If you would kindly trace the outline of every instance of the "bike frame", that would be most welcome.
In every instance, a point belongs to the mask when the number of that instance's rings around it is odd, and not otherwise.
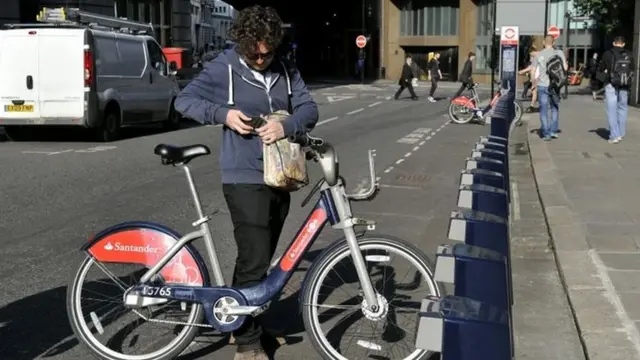
[[[359,225],[372,226],[376,223],[353,217],[350,200],[364,200],[370,198],[377,190],[374,161],[374,151],[369,151],[369,159],[371,187],[367,192],[351,195],[346,195],[343,178],[339,178],[336,184],[329,186],[325,180],[320,188],[320,197],[275,268],[269,274],[266,279],[256,286],[240,289],[226,287],[220,264],[208,222],[210,217],[204,215],[199,195],[188,165],[178,165],[183,169],[188,181],[198,218],[192,225],[200,229],[183,236],[143,275],[138,284],[129,290],[125,297],[125,304],[140,307],[160,303],[170,299],[191,302],[197,302],[205,305],[205,312],[211,324],[212,308],[216,301],[225,296],[233,298],[238,302],[237,306],[230,306],[224,315],[255,316],[266,309],[268,302],[280,292],[290,279],[303,257],[314,243],[326,224],[330,223],[333,228],[342,230],[351,253],[367,306],[374,312],[379,308],[377,295],[370,280],[364,258],[359,248],[354,226]],[[164,284],[160,286],[151,285],[152,278],[162,270],[182,248],[199,238],[204,240],[215,283],[214,287]]]

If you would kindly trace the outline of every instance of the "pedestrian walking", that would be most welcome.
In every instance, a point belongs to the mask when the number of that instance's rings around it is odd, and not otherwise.
[[[473,68],[473,62],[476,56],[474,52],[469,52],[467,59],[464,64],[461,72],[459,76],[459,81],[462,83],[460,87],[453,97],[454,99],[462,94],[462,92],[474,83],[472,78]]]
[[[529,66],[518,73],[521,75],[526,74],[528,79],[525,83],[523,88],[522,98],[526,98],[527,93],[530,88],[531,90],[531,101],[529,107],[525,110],[530,113],[535,110],[534,106],[535,106],[537,99],[537,86],[535,77],[535,73],[537,68],[535,61],[538,52],[536,47],[532,46],[529,50]]]
[[[609,128],[609,143],[616,144],[624,138],[626,131],[626,124],[627,120],[629,91],[631,87],[634,67],[631,53],[625,49],[625,40],[622,36],[614,37],[613,48],[605,52],[600,63],[599,70],[600,77],[605,85],[605,90],[606,110]]]
[[[398,84],[400,87],[394,96],[395,100],[397,100],[406,87],[409,91],[412,100],[418,100],[418,96],[415,94],[412,83],[413,76],[412,63],[412,59],[411,55],[407,55],[405,60],[405,64],[403,66],[401,75]]]
[[[541,123],[540,134],[546,142],[554,138],[558,138],[559,126],[559,117],[560,91],[562,86],[566,86],[567,80],[568,64],[563,52],[554,48],[555,39],[550,35],[545,35],[544,47],[537,55],[535,61],[536,68],[534,76],[537,85],[537,89]],[[549,110],[551,113],[551,121],[548,120]]]
[[[263,144],[272,144],[283,138],[312,131],[318,119],[318,109],[299,73],[292,63],[278,57],[275,52],[281,43],[283,36],[281,19],[273,8],[254,5],[240,11],[230,31],[230,36],[235,45],[206,64],[204,69],[178,96],[175,102],[176,109],[185,116],[204,124],[224,124],[222,138],[220,162],[222,173],[222,190],[231,216],[238,252],[232,285],[242,288],[257,285],[265,278],[290,206],[290,193],[267,186],[264,181]],[[260,341],[264,331],[258,318],[249,317],[247,322],[233,334],[238,348],[234,360],[269,360]],[[279,110],[287,110],[291,115],[282,121],[267,121],[265,126],[255,129],[248,123],[252,118],[272,113]]]
[[[603,83],[598,79],[598,70],[599,64],[598,57],[598,53],[594,53],[592,57],[589,61],[586,68],[586,73],[590,79],[589,86],[592,92],[592,97],[594,101],[598,100],[598,94],[604,91]]]
[[[442,74],[440,68],[440,63],[439,61],[440,57],[440,53],[435,53],[433,58],[429,61],[428,66],[429,73],[431,78],[431,88],[429,94],[429,98],[428,98],[430,102],[436,102],[434,95],[438,85],[438,83],[442,78]]]

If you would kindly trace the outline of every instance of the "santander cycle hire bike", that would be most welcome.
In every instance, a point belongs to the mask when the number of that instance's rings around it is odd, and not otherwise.
[[[491,116],[492,112],[501,96],[501,83],[496,81],[498,88],[489,104],[485,108],[480,108],[479,105],[480,101],[477,90],[478,84],[476,83],[472,84],[467,87],[473,96],[469,97],[462,95],[451,100],[448,110],[448,114],[451,121],[460,124],[465,124],[474,121],[484,123],[486,118]],[[522,117],[522,105],[520,101],[514,99],[515,113],[514,122],[519,122]]]
[[[303,324],[315,349],[323,358],[344,360],[370,356],[381,359],[406,360],[426,359],[432,354],[414,347],[420,303],[426,295],[440,296],[440,290],[432,275],[432,267],[426,256],[412,244],[387,236],[368,235],[365,230],[375,228],[375,222],[357,218],[352,214],[351,201],[370,199],[378,190],[374,165],[374,151],[369,150],[369,175],[372,186],[365,192],[353,195],[345,193],[345,181],[338,173],[338,154],[328,142],[305,135],[291,141],[302,144],[308,157],[320,164],[323,176],[303,202],[302,207],[319,191],[319,199],[277,264],[260,284],[247,288],[226,287],[209,224],[210,216],[205,216],[188,164],[195,158],[211,153],[205,145],[178,147],[161,144],[154,149],[164,164],[180,167],[186,175],[198,218],[192,225],[198,229],[183,236],[160,224],[148,222],[129,222],[118,224],[97,234],[81,249],[87,254],[68,288],[67,307],[71,326],[78,339],[100,358],[112,360],[173,360],[189,346],[200,329],[207,328],[229,333],[239,328],[247,318],[260,315],[279,295],[302,260],[312,254],[309,250],[327,223],[344,233],[344,237],[325,248],[313,261],[305,276],[298,298]],[[213,277],[192,242],[203,238]],[[348,332],[349,326],[359,323],[369,326],[371,330]],[[110,270],[110,266],[128,268],[116,273]],[[89,273],[96,270],[96,280],[89,280]],[[323,327],[337,321],[337,327],[329,329]],[[332,296],[344,297],[340,300],[327,301]],[[399,258],[398,267],[392,267],[391,262]],[[106,298],[97,299],[103,291]],[[346,288],[337,288],[342,281]],[[115,330],[106,329],[114,324]]]

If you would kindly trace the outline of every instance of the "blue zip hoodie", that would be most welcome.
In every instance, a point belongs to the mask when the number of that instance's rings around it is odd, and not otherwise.
[[[224,51],[213,60],[205,65],[204,70],[182,90],[175,100],[175,109],[184,116],[205,124],[224,124],[229,110],[236,109],[251,117],[269,114],[278,110],[288,110],[292,115],[282,122],[286,136],[298,135],[312,131],[318,119],[318,109],[298,71],[289,64],[275,59],[265,75],[271,75],[271,86],[268,90],[263,83],[255,78],[250,70],[240,62],[239,56],[233,48]],[[257,135],[243,136],[224,126],[220,157],[222,173],[222,183],[263,184],[263,143]]]

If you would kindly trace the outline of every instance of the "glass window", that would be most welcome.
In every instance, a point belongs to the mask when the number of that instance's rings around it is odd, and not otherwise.
[[[440,7],[436,7],[435,10],[435,16],[434,35],[443,35],[442,32],[442,8]]]
[[[142,42],[120,37],[117,42],[118,50],[122,64],[127,64],[121,68],[121,74],[127,76],[135,76],[139,77],[143,74],[145,66],[144,44]]]
[[[95,50],[96,59],[95,59],[97,75],[116,75],[119,65],[118,51],[115,39],[95,36],[94,40]]]
[[[159,45],[155,41],[149,40],[147,42],[147,47],[149,55],[149,60],[152,67],[162,75],[166,75],[167,66],[167,62],[165,57]]]
[[[400,35],[403,36],[446,36],[458,34],[458,18],[459,8],[450,6],[429,6],[429,2],[422,0],[414,0],[407,3],[400,11]]]
[[[450,13],[450,28],[449,30],[451,35],[458,35],[458,30],[459,28],[458,23],[458,19],[459,13],[458,8],[452,8],[452,10]]]
[[[442,7],[441,10],[442,28],[441,26],[442,35],[448,36],[451,35],[449,29],[449,25],[451,8],[449,7]]]

